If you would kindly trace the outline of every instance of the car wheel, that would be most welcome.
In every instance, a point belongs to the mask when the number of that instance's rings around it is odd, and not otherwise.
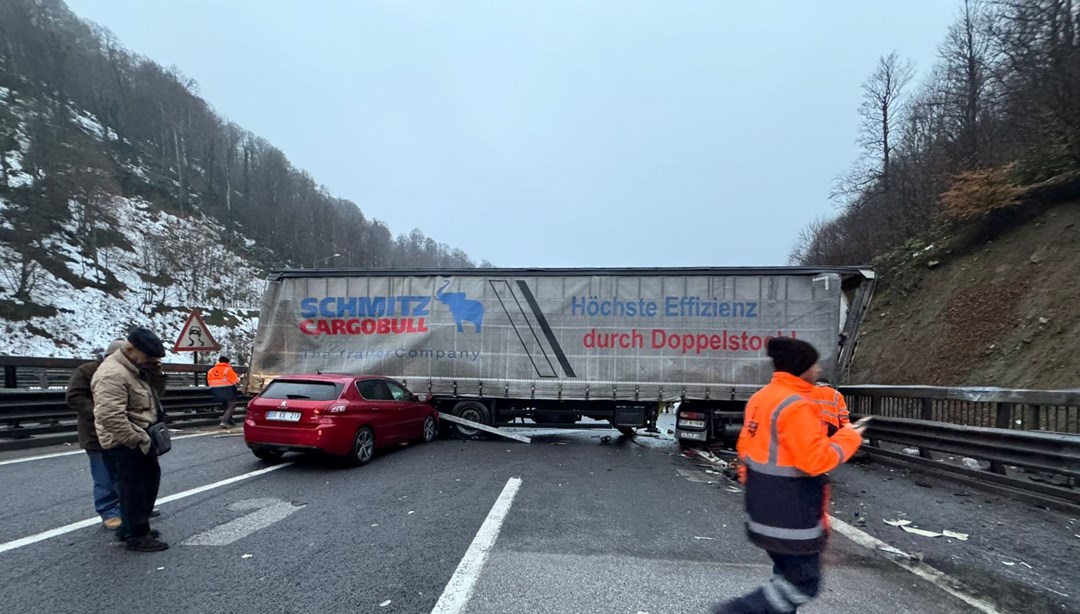
[[[264,449],[256,449],[252,451],[255,456],[261,460],[269,462],[275,462],[280,461],[284,453],[278,450]]]
[[[429,414],[426,418],[423,425],[422,440],[425,443],[431,442],[436,438],[438,431],[438,425],[433,415]]]
[[[470,401],[464,401],[457,404],[452,410],[452,414],[464,419],[483,424],[487,424],[489,422],[487,418],[487,408],[481,403]],[[480,438],[484,438],[484,432],[480,430],[468,426],[455,423],[454,429],[458,435],[466,439]]]
[[[369,427],[365,426],[359,429],[355,435],[351,453],[347,460],[350,465],[357,466],[367,464],[373,456],[375,447],[375,438],[372,430]]]

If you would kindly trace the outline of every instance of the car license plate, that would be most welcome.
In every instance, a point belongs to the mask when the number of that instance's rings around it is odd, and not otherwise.
[[[706,441],[706,436],[705,432],[701,432],[679,431],[677,437],[680,439],[688,439],[702,441]]]
[[[266,415],[266,420],[276,420],[294,422],[298,422],[301,417],[301,412],[277,411],[268,411]]]
[[[705,428],[705,422],[701,420],[680,420],[678,424],[679,427],[696,428]]]

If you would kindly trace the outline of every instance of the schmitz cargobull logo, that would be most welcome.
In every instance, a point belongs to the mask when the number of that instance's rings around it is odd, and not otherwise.
[[[426,319],[430,314],[431,297],[418,295],[397,296],[304,298],[301,302],[299,329],[306,335],[396,335],[429,332]]]

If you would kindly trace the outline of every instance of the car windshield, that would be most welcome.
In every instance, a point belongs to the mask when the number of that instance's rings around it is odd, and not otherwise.
[[[311,400],[320,401],[333,400],[339,397],[341,385],[331,382],[321,382],[289,380],[287,381],[277,380],[270,383],[260,395],[261,398],[270,399]]]

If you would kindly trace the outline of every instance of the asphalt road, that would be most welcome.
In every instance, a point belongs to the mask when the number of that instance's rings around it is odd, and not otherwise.
[[[13,613],[167,611],[210,612],[429,612],[459,596],[462,613],[706,612],[709,604],[751,589],[771,574],[767,556],[748,544],[742,530],[742,493],[730,492],[730,484],[680,455],[671,439],[600,440],[611,431],[542,432],[529,445],[495,439],[483,441],[439,440],[431,444],[402,447],[380,455],[364,468],[344,469],[320,459],[286,456],[291,465],[162,503],[163,514],[154,524],[173,547],[162,553],[126,552],[97,524],[20,545],[11,543],[93,517],[88,463],[82,453],[3,465],[5,461],[63,450],[38,450],[0,455],[0,610]],[[885,555],[836,534],[830,545],[823,594],[806,612],[938,612],[948,614],[978,611],[937,586],[892,563]],[[162,498],[272,467],[250,455],[240,437],[216,434],[177,440],[171,453],[163,458]],[[512,500],[502,494],[513,477],[521,480]],[[500,525],[489,518],[494,507],[506,513]],[[487,552],[476,548],[486,534],[491,544]]]

